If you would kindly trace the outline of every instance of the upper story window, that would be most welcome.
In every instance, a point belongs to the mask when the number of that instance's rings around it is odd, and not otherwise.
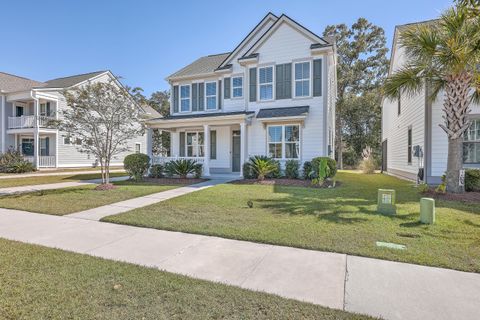
[[[259,98],[261,101],[265,101],[272,100],[273,98],[273,68],[274,67],[270,66],[269,67],[265,67],[259,68]]]
[[[464,136],[463,153],[464,163],[468,164],[471,163],[480,163],[480,119],[474,119],[469,129],[465,132]]]
[[[299,125],[277,125],[273,126],[268,126],[268,153],[270,157],[277,159],[298,159],[300,152],[300,129]]]
[[[190,99],[191,101],[190,94],[190,85],[184,85],[180,86],[180,111],[182,112],[186,112],[190,111]]]
[[[295,63],[295,97],[301,97],[310,96],[310,62],[303,62],[299,63]]]
[[[207,110],[213,110],[217,108],[217,83],[215,82],[207,82],[205,86],[206,107]]]
[[[234,98],[238,98],[243,97],[243,77],[233,77],[232,80],[232,97]]]

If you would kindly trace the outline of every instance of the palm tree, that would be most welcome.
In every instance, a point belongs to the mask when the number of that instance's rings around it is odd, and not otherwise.
[[[471,100],[480,101],[480,16],[471,14],[470,7],[458,3],[455,7],[449,9],[437,20],[410,26],[400,30],[399,43],[404,50],[407,62],[386,80],[384,87],[385,95],[391,99],[396,98],[402,93],[409,95],[417,94],[428,86],[429,98],[434,101],[439,94],[443,94],[443,100],[444,123],[439,125],[448,135],[448,155],[446,181],[447,191],[455,193],[464,193],[464,187],[459,183],[460,175],[463,165],[462,136],[471,124],[467,116],[470,111]]]

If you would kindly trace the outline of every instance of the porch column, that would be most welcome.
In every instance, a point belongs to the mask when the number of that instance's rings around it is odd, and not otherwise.
[[[39,138],[39,100],[35,98],[34,103],[34,121],[35,125],[34,132],[34,165],[38,170],[39,166],[39,145],[40,147]]]
[[[241,122],[243,123],[240,123],[240,176],[243,176],[243,164],[245,163],[246,143],[246,126],[245,122]]]
[[[147,132],[146,147],[146,154],[149,156],[153,164],[153,158],[152,160],[153,152],[153,142],[152,144],[153,138],[153,129],[151,128],[147,128],[146,134]]]
[[[206,176],[210,176],[209,164],[210,160],[210,134],[209,125],[204,125],[204,156],[203,175]]]

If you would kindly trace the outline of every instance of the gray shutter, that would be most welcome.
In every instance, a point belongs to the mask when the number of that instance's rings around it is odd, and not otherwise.
[[[224,99],[230,99],[231,85],[231,79],[229,76],[228,78],[224,78]]]
[[[173,112],[176,113],[179,111],[179,87],[177,86],[173,86]]]
[[[198,109],[198,85],[197,83],[193,83],[192,86],[192,111],[197,111]]]
[[[210,131],[210,159],[216,159],[217,152],[216,147],[217,143],[216,142],[216,132],[217,131],[214,130]]]
[[[204,109],[204,84],[203,82],[198,84],[198,111],[203,111]]]
[[[220,110],[222,107],[222,82],[220,79],[218,82],[218,109]]]
[[[45,140],[46,149],[45,152],[45,156],[49,156],[50,155],[49,152],[49,137],[46,137]]]
[[[185,132],[180,132],[180,139],[179,144],[180,150],[179,155],[182,157],[186,156],[185,155]]]
[[[275,79],[276,83],[275,96],[276,100],[283,99],[284,99],[284,68],[285,64],[278,64],[280,65],[276,65],[276,74]]]
[[[317,59],[313,61],[313,96],[321,96],[322,94],[322,59]]]
[[[252,68],[250,69],[249,70],[249,101],[251,102],[255,102],[257,97],[256,89],[257,85],[257,68]]]
[[[288,99],[292,98],[292,64],[290,63],[286,63],[288,64],[284,64],[284,99]]]

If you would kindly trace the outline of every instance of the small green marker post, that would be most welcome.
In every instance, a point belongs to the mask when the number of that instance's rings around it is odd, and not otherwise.
[[[435,200],[431,198],[421,198],[420,203],[420,222],[424,224],[434,224],[435,222]]]
[[[389,189],[378,189],[377,210],[379,212],[382,214],[389,215],[395,215],[396,213],[396,194],[395,190]]]

